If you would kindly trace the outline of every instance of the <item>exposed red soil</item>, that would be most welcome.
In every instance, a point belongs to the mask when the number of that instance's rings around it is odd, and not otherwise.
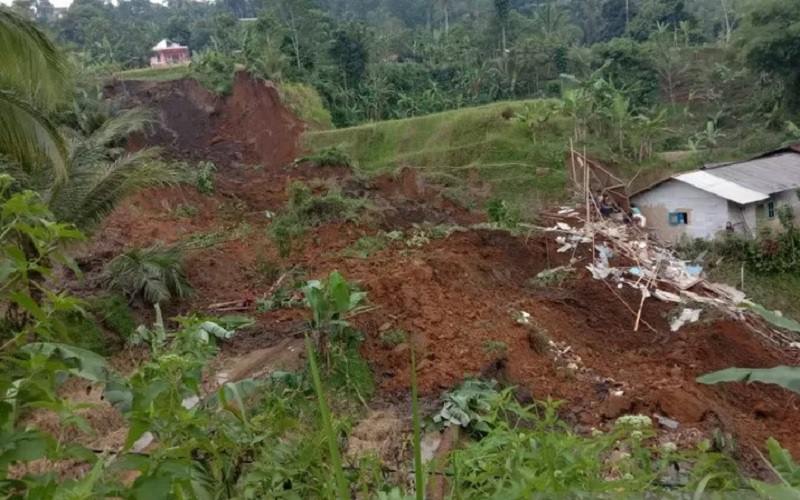
[[[280,166],[293,160],[299,136],[305,126],[281,103],[277,89],[273,84],[254,78],[243,72],[237,72],[230,96],[221,97],[204,88],[196,80],[187,78],[166,82],[130,81],[116,81],[106,87],[105,94],[129,105],[139,105],[158,111],[159,120],[149,133],[132,139],[132,147],[148,145],[163,147],[173,157],[190,160],[211,160],[220,165],[243,164],[270,167]]]
[[[85,260],[104,259],[128,246],[184,240],[187,235],[250,226],[239,238],[188,252],[186,273],[197,294],[170,312],[202,310],[212,303],[229,300],[255,300],[272,286],[258,271],[260,261],[305,270],[307,277],[323,277],[335,268],[363,287],[375,309],[353,320],[366,336],[363,349],[383,395],[405,395],[409,386],[409,349],[412,344],[420,355],[418,380],[423,393],[431,395],[453,387],[467,376],[491,376],[519,386],[536,399],[554,398],[565,401],[563,416],[584,428],[600,427],[627,413],[658,414],[679,421],[680,429],[665,435],[687,445],[717,429],[733,435],[738,443],[736,454],[749,471],[763,472],[755,451],[771,435],[800,458],[800,441],[793,435],[800,424],[800,397],[775,386],[732,384],[705,386],[694,382],[697,375],[732,366],[767,367],[800,362],[797,351],[779,350],[763,341],[743,324],[704,312],[702,322],[670,334],[667,318],[673,307],[654,300],[647,301],[642,318],[656,329],[633,332],[634,316],[603,282],[594,280],[583,268],[591,256],[579,253],[575,272],[560,287],[536,288],[527,283],[540,271],[567,263],[568,256],[556,253],[552,235],[514,236],[498,230],[464,230],[417,248],[396,241],[366,259],[343,256],[342,251],[361,237],[427,220],[467,225],[482,218],[453,204],[422,183],[412,171],[367,181],[355,180],[345,168],[284,167],[278,160],[257,169],[229,164],[217,174],[219,189],[211,196],[198,195],[191,187],[151,190],[133,197],[109,217],[86,252]],[[337,181],[345,192],[366,196],[377,209],[371,224],[331,223],[308,232],[301,250],[283,260],[265,234],[269,222],[263,210],[279,211],[286,200],[285,187],[292,179]],[[305,312],[294,310],[256,314],[253,306],[249,312],[257,317],[260,330],[232,344],[228,349],[245,350],[266,346],[301,327]],[[532,348],[529,327],[516,323],[514,315],[520,311],[528,311],[542,332],[567,354]],[[408,333],[408,343],[389,347],[380,340],[383,332],[398,328]],[[200,209],[191,220],[176,216],[171,206],[189,201]],[[638,307],[639,293],[627,288],[615,291],[634,309]],[[262,147],[258,139],[244,142],[243,158]],[[487,347],[488,340],[507,345],[506,355]]]

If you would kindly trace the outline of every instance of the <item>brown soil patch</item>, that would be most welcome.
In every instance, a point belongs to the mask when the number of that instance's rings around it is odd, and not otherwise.
[[[133,138],[131,147],[150,145],[162,147],[173,157],[195,161],[212,159],[216,164],[226,166],[236,163],[259,165],[270,168],[291,162],[294,158],[298,138],[305,126],[280,101],[277,89],[272,83],[254,78],[243,72],[236,72],[231,95],[221,97],[207,90],[195,80],[187,78],[166,82],[128,81],[116,81],[106,87],[105,94],[109,97],[121,100],[126,104],[143,106],[159,111],[159,121],[148,134]]]

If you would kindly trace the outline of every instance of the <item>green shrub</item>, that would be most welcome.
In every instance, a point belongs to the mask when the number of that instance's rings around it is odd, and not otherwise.
[[[708,452],[704,446],[694,451],[679,452],[674,445],[657,447],[649,440],[655,435],[649,417],[626,416],[608,433],[597,432],[589,436],[576,435],[567,423],[558,418],[557,404],[549,403],[525,408],[515,401],[510,389],[499,391],[484,383],[474,382],[479,385],[461,387],[446,399],[447,416],[454,426],[461,423],[476,432],[479,439],[450,455],[449,471],[453,498],[529,498],[536,495],[572,496],[578,494],[594,497],[601,495],[617,497],[640,496],[648,491],[663,492],[662,480],[669,477],[675,463],[684,463],[689,471],[688,477],[672,479],[675,491],[697,492],[698,488],[730,490],[742,487],[734,461],[720,454]]]
[[[198,163],[197,168],[196,187],[201,194],[211,194],[214,190],[214,172],[216,171],[216,167],[214,163],[209,161],[202,161]]]
[[[126,300],[121,295],[115,294],[108,294],[94,298],[90,304],[90,309],[98,320],[106,327],[115,333],[123,340],[128,339],[138,325],[133,316]]]
[[[213,50],[207,50],[194,56],[190,69],[191,76],[209,90],[220,95],[226,95],[231,92],[235,67],[233,60],[230,56]]]
[[[114,258],[107,266],[105,272],[108,287],[123,294],[131,300],[136,299],[141,299],[151,304],[167,303],[174,298],[183,298],[189,295],[191,291],[182,268],[182,252],[176,247],[167,248],[158,245],[150,247],[130,250]]]
[[[193,218],[199,213],[199,209],[194,205],[190,203],[181,203],[176,207],[174,212],[177,217],[184,218]]]
[[[282,257],[288,257],[291,253],[295,241],[306,233],[308,228],[335,221],[348,221],[355,220],[359,212],[364,207],[364,200],[346,197],[337,189],[332,187],[322,195],[314,195],[309,187],[301,182],[295,181],[288,186],[288,202],[286,210],[274,218],[268,229],[268,233],[271,239],[276,245]]]
[[[366,236],[362,237],[341,252],[343,256],[366,259],[375,253],[385,248],[386,247],[387,239],[382,235]]]
[[[279,85],[279,91],[283,102],[302,120],[312,128],[310,129],[319,130],[332,129],[333,125],[330,112],[326,108],[320,95],[313,87],[302,83],[291,83],[285,82]]]
[[[317,167],[330,166],[340,166],[349,167],[353,166],[351,157],[348,154],[337,147],[331,147],[322,149],[315,153],[298,159],[295,163],[304,162],[308,162]]]
[[[96,323],[92,314],[81,312],[83,311],[72,311],[58,314],[56,320],[64,326],[67,338],[72,345],[103,355],[107,354],[109,350],[106,340],[103,333]]]
[[[519,212],[509,206],[509,204],[504,200],[495,198],[489,201],[486,206],[487,215],[490,221],[506,228],[515,228],[519,222]]]
[[[390,347],[395,347],[407,341],[407,335],[405,331],[398,329],[394,329],[388,331],[381,334],[380,339],[381,343],[385,346]]]
[[[751,270],[760,273],[772,274],[785,273],[800,273],[800,229],[794,226],[792,219],[779,206],[778,214],[784,227],[782,231],[774,232],[768,230],[761,233],[755,238],[749,238],[736,234],[727,234],[723,237],[712,241],[698,240],[681,241],[677,251],[680,257],[687,259],[693,259],[704,253],[711,255],[705,257],[706,261],[717,260],[712,257],[722,257],[726,259],[746,263]]]
[[[483,343],[483,347],[484,351],[488,354],[497,356],[504,357],[508,354],[508,346],[505,342],[496,340],[488,340]]]

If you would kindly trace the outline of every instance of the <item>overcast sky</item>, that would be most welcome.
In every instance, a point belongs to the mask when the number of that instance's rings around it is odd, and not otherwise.
[[[69,6],[72,2],[72,0],[51,0],[51,3],[56,7],[65,7]],[[13,0],[0,0],[0,4],[10,5],[11,4]]]

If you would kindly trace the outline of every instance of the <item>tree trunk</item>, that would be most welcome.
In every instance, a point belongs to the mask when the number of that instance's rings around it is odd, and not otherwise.
[[[725,0],[720,0],[723,11],[725,24],[725,45],[727,46],[730,41],[731,32],[731,28],[729,15],[727,7]]]
[[[449,31],[449,15],[448,0],[444,0],[443,2],[444,24],[444,29],[446,35]]]
[[[629,10],[629,4],[630,0],[625,0],[625,30],[626,34],[628,32],[630,16],[629,15],[630,8]]]
[[[302,69],[302,63],[300,54],[299,43],[299,38],[297,33],[297,29],[294,15],[293,11],[290,7],[289,12],[290,21],[292,32],[291,38],[293,47],[295,54],[296,62],[298,69]]]

